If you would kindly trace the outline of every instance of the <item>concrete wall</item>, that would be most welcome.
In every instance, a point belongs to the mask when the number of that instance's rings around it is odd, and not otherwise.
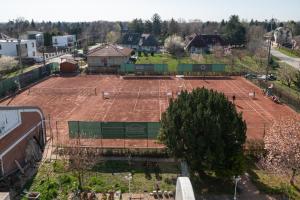
[[[91,67],[103,67],[108,66],[106,67],[115,66],[119,66],[124,63],[127,63],[130,57],[129,56],[125,57],[92,57],[91,56],[87,58],[88,66]],[[106,66],[105,64],[105,60],[107,64]]]

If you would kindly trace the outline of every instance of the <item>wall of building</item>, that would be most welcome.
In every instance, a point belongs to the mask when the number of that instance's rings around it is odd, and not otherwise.
[[[21,121],[20,116],[20,114],[18,110],[5,110],[0,112],[0,138],[4,137],[8,132],[20,125]]]
[[[74,45],[74,44],[76,40],[76,36],[74,35],[66,35],[64,36],[53,36],[52,39],[52,45],[55,47],[66,47]]]
[[[17,42],[5,41],[0,41],[0,54],[3,55],[8,56],[12,56],[14,57],[18,55],[17,52],[17,46],[16,48]]]
[[[10,122],[10,128],[17,123],[19,117],[20,124],[17,126],[8,130],[5,135],[1,135],[4,136],[0,138],[0,164],[1,162],[0,171],[0,176],[6,176],[15,171],[19,169],[15,161],[18,161],[23,167],[28,161],[28,148],[30,144],[35,143],[36,148],[42,150],[46,142],[46,135],[44,127],[44,117],[40,109],[36,108],[26,108],[28,107],[20,108],[6,108],[0,107],[0,112],[7,114],[2,116],[0,121],[5,122],[9,118],[16,122],[12,126]]]
[[[14,57],[18,56],[18,52],[17,48],[18,42],[17,40],[10,41],[12,40],[1,40],[0,43],[1,46],[0,53],[2,55]],[[34,40],[22,40],[21,43],[21,53],[22,57],[30,57],[32,58],[37,56],[36,43],[36,41]],[[26,47],[27,44],[27,49]]]
[[[107,67],[114,66],[119,66],[124,63],[128,62],[129,58],[130,58],[129,56],[127,57],[123,56],[125,57],[89,57],[87,58],[88,66],[91,67],[104,67],[105,65],[105,58],[107,62]]]
[[[26,43],[27,45],[27,51],[28,57],[32,58],[37,57],[37,52],[36,41],[34,40],[27,40],[21,43]]]

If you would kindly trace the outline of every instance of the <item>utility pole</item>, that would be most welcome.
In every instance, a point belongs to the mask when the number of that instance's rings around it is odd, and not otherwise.
[[[268,81],[268,76],[269,70],[271,59],[271,51],[272,41],[273,29],[272,24],[273,26],[272,22],[273,24],[273,16],[271,20],[270,19],[271,29],[271,35],[267,37],[268,39],[268,56],[267,60],[266,75],[266,81]]]
[[[21,70],[21,75],[23,72],[22,57],[21,53],[22,55],[21,46],[21,40],[19,34],[18,35],[18,54],[19,62],[19,66]]]

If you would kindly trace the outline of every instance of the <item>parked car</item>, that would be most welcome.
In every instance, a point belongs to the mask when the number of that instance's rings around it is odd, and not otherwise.
[[[270,75],[265,76],[267,75],[258,75],[257,78],[259,80],[264,80],[273,81],[277,80],[276,76],[272,74],[268,74]]]
[[[256,79],[257,77],[257,75],[250,73],[249,73],[244,76],[244,77],[248,79]]]
[[[268,76],[268,80],[273,81],[277,80],[277,77],[275,75],[271,74],[269,75]]]

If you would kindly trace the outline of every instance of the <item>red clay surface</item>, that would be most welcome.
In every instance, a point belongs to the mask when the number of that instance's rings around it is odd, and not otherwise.
[[[53,136],[54,142],[63,145],[71,145],[74,141],[69,140],[68,133],[67,121],[109,121],[132,122],[159,122],[162,111],[165,111],[168,105],[168,96],[154,97],[144,97],[143,93],[159,93],[163,94],[172,91],[174,98],[182,88],[190,91],[194,88],[199,87],[204,87],[226,93],[231,101],[233,93],[237,98],[235,102],[238,111],[243,112],[243,117],[247,123],[247,139],[262,139],[265,131],[271,124],[275,120],[281,117],[293,115],[297,113],[285,105],[280,105],[273,102],[262,93],[260,89],[250,82],[241,77],[230,77],[222,79],[184,79],[173,77],[169,79],[124,79],[118,76],[88,75],[89,76],[66,77],[53,77],[32,87],[31,91],[27,90],[16,96],[0,103],[2,105],[37,106],[41,108],[46,116],[47,124],[47,132],[48,136]],[[128,148],[159,148],[164,147],[153,140],[134,140],[80,139],[80,144],[84,146]],[[114,92],[116,95],[108,99],[103,99],[103,91],[108,92]],[[256,95],[255,99],[250,98],[248,94],[255,91]],[[124,92],[131,92],[130,98]],[[41,89],[42,93],[38,93],[37,89]]]

